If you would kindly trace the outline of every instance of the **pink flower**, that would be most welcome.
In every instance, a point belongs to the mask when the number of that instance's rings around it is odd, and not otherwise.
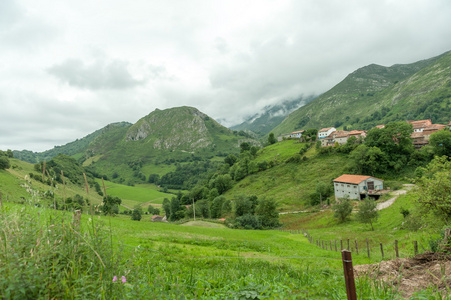
[[[118,276],[114,276],[112,282],[116,282],[118,278],[116,277]]]
[[[122,283],[126,283],[126,279],[125,276],[123,276],[121,277]]]

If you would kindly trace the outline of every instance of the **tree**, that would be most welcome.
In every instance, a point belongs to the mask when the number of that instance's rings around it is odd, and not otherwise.
[[[340,221],[338,222],[344,222],[349,217],[352,212],[353,207],[352,202],[349,198],[349,196],[345,195],[347,196],[343,198],[339,198],[332,208],[334,212],[334,217]]]
[[[232,187],[232,177],[228,174],[224,174],[226,175],[218,175],[214,180],[213,178],[210,182],[210,186],[213,188],[216,188],[218,193],[221,195]]]
[[[179,197],[173,197],[170,203],[170,215],[169,220],[172,221],[176,221],[183,218],[184,216],[184,207],[181,205]]]
[[[141,206],[138,205],[137,207],[136,205],[133,211],[131,216],[131,220],[140,221],[142,217],[142,213],[143,213]]]
[[[199,213],[199,216],[206,219],[206,218],[210,218],[210,211],[209,202],[206,200],[200,200],[195,203],[196,208],[196,213]]]
[[[238,159],[235,155],[231,154],[229,154],[224,160],[225,163],[229,164],[229,166],[233,166],[238,160]]]
[[[121,199],[117,197],[114,197],[110,195],[107,195],[109,196],[103,198],[103,201],[102,210],[105,216],[106,215],[114,215],[114,212],[118,210],[118,208],[121,203]],[[116,207],[117,209],[113,208]]]
[[[243,153],[243,152],[248,151],[251,149],[251,145],[247,142],[242,142],[240,145],[240,152]]]
[[[258,206],[256,207],[256,211],[255,213],[259,218],[263,227],[266,228],[274,228],[280,226],[279,218],[279,214],[277,210],[277,203],[272,199],[263,197],[259,202]]]
[[[430,137],[429,144],[433,146],[434,152],[436,155],[441,156],[445,155],[447,156],[451,156],[451,131],[447,130],[441,130],[439,131],[434,133],[430,135]]]
[[[324,182],[318,182],[316,186],[316,193],[319,194],[320,198],[320,202],[321,206],[322,204],[323,197],[327,197],[330,195],[332,188],[331,190],[331,185],[328,184]]]
[[[399,122],[390,122],[383,128],[372,128],[367,134],[365,141],[366,146],[371,147],[378,147],[383,153],[385,155],[390,166],[397,170],[403,167],[407,163],[407,159],[414,150],[414,147],[412,143],[411,133],[413,133],[412,124],[401,121]]]
[[[10,168],[10,164],[9,159],[5,156],[0,156],[0,170],[10,169],[8,168]]]
[[[154,207],[151,205],[148,206],[148,211],[151,215],[155,215],[156,214],[155,211]]]
[[[222,208],[224,203],[226,199],[224,196],[219,196],[213,199],[215,200],[212,201],[210,209],[211,213],[211,218],[220,218],[222,215]]]
[[[164,199],[162,204],[163,208],[164,212],[165,210],[166,219],[169,220],[171,213],[171,207],[169,199],[165,198]]]
[[[424,176],[417,180],[418,191],[417,192],[417,200],[421,207],[424,208],[426,212],[431,212],[448,224],[451,217],[451,162],[447,156],[440,157],[435,157],[424,171]]]
[[[235,200],[234,211],[235,217],[237,217],[242,216],[248,213],[253,214],[253,204],[250,200],[250,199],[242,195],[239,195]]]
[[[376,172],[381,172],[385,171],[387,164],[386,159],[386,155],[379,148],[375,146],[371,147],[364,145],[360,145],[350,153],[349,158],[353,161],[354,165],[354,169],[357,173],[362,174],[368,174],[374,176]]]
[[[273,132],[271,132],[270,134],[269,132],[268,140],[268,144],[271,145],[276,143],[277,141],[277,139],[275,137]]]
[[[377,206],[376,202],[375,202],[369,198],[366,198],[365,200],[360,203],[358,212],[357,213],[357,220],[362,223],[371,225],[371,230],[374,230],[373,225],[373,223],[377,221],[378,215]]]

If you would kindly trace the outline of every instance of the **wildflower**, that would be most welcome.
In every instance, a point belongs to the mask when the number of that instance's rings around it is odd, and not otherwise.
[[[122,283],[126,283],[126,279],[125,276],[123,276],[121,277]]]
[[[112,281],[115,282],[117,281],[117,276],[114,276]]]

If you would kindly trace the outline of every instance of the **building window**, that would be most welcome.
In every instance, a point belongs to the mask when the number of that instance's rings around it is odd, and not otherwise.
[[[358,187],[354,186],[352,187],[356,188]]]

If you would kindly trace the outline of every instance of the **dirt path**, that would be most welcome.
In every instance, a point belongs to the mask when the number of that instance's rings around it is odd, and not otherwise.
[[[376,208],[378,209],[376,210],[381,210],[386,208],[393,204],[398,197],[399,195],[403,195],[407,193],[407,190],[409,190],[413,188],[415,186],[412,184],[403,184],[403,189],[392,192],[393,197],[386,201],[381,203],[378,203]]]

